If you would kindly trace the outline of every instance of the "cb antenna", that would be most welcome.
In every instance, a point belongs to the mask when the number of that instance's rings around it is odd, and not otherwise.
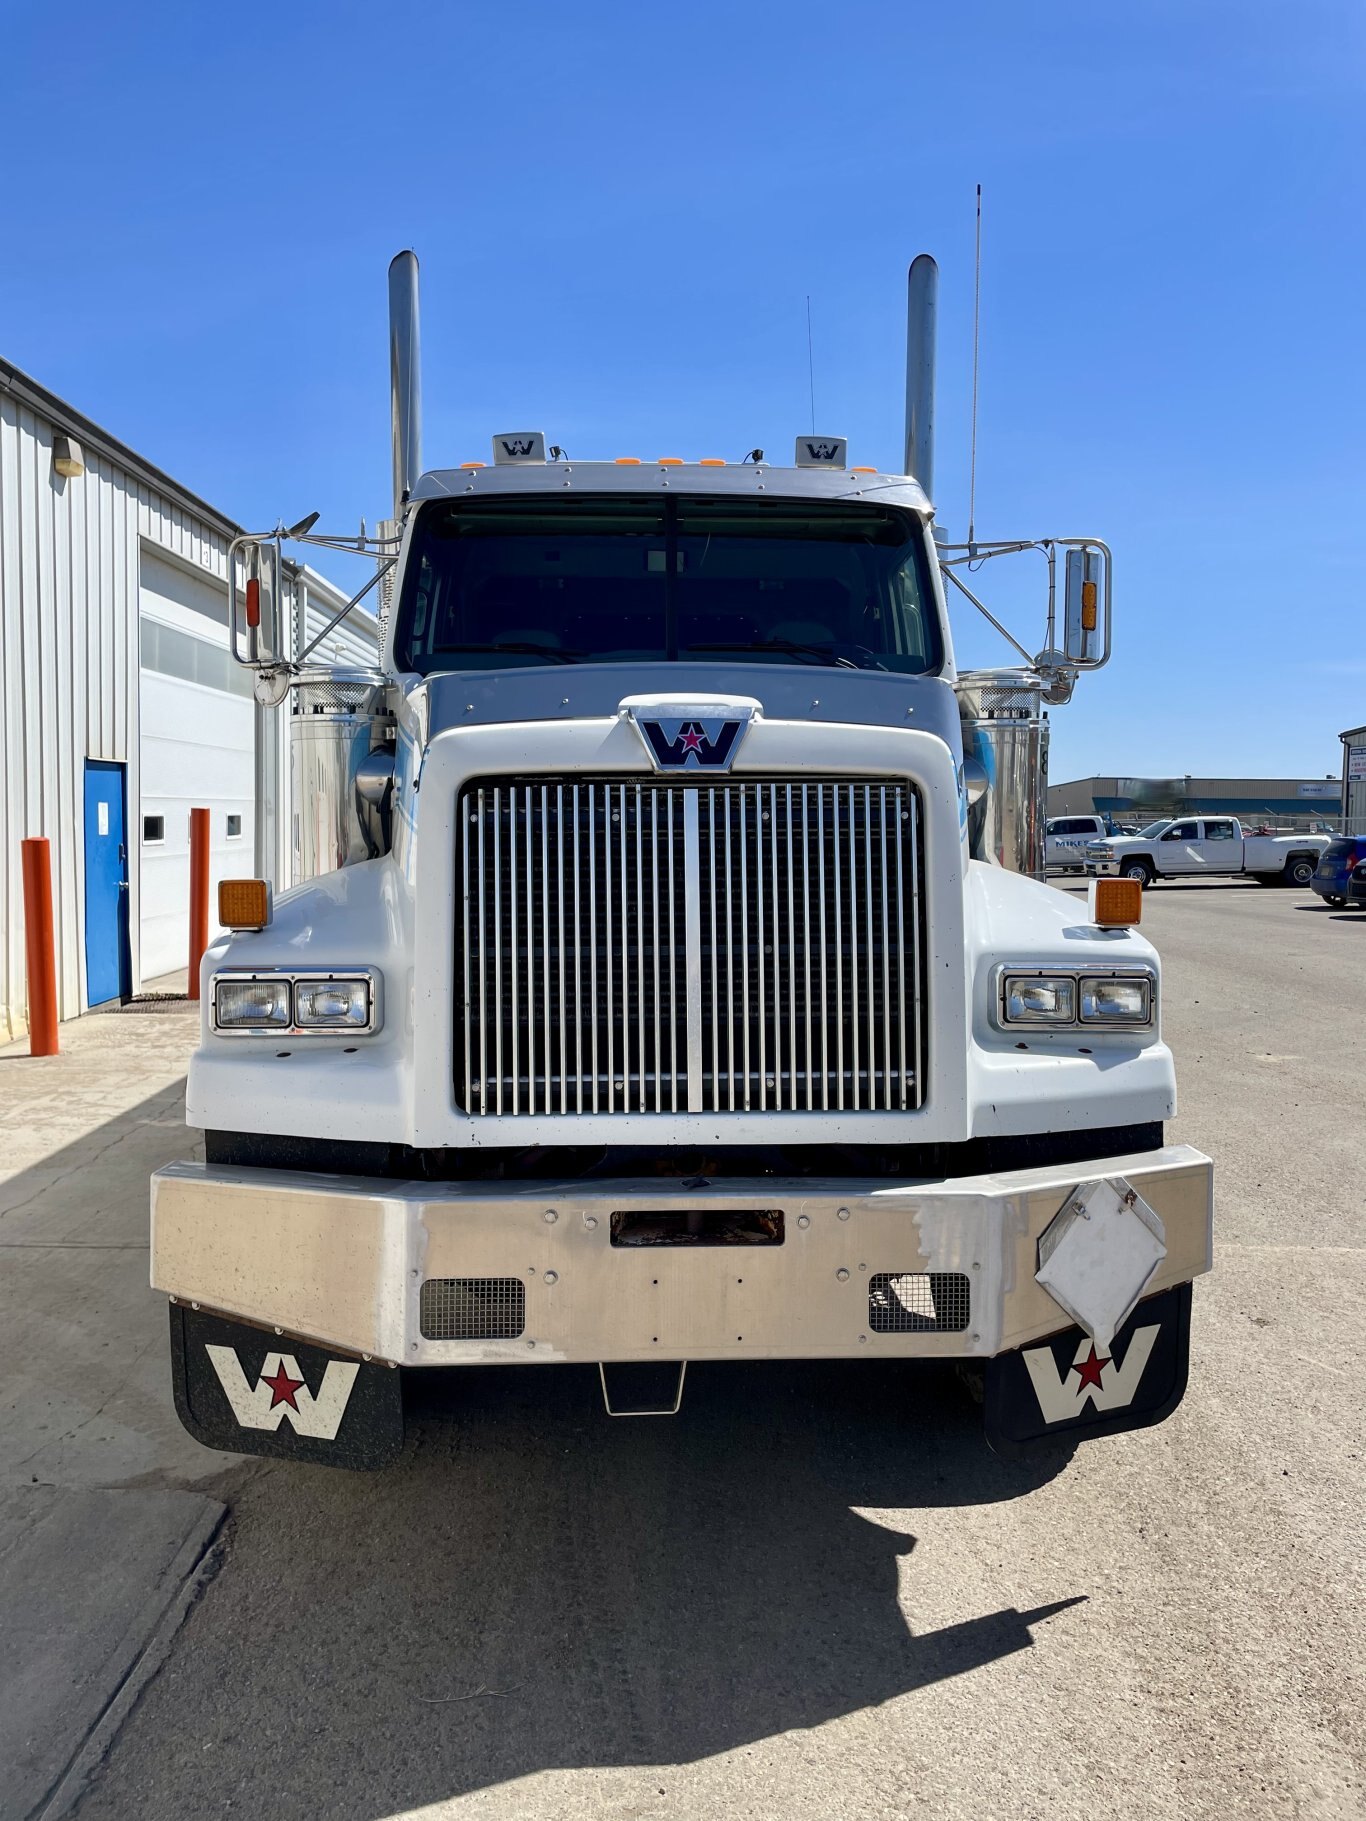
[[[808,337],[808,368],[811,423],[811,434],[815,436],[814,377],[814,369],[811,306],[810,294],[806,295],[806,310]]]
[[[971,556],[975,543],[975,488],[978,414],[981,272],[982,204],[982,187],[979,182],[976,187],[976,232],[971,419],[968,545]]]

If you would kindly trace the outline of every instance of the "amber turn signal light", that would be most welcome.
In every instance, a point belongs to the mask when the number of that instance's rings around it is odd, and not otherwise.
[[[239,879],[221,880],[218,887],[218,914],[220,924],[232,930],[245,931],[264,929],[270,921],[270,896],[268,884],[262,879]]]
[[[1132,878],[1107,877],[1094,879],[1089,887],[1090,921],[1101,927],[1128,927],[1137,925],[1141,922],[1142,882]]]

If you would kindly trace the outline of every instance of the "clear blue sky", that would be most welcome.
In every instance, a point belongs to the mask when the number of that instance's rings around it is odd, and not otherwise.
[[[1366,721],[1363,309],[1366,274],[1366,10],[1355,0],[898,4],[539,4],[14,5],[0,11],[6,169],[0,188],[0,351],[243,523],[318,509],[344,528],[384,513],[388,492],[385,265],[409,243],[422,257],[427,462],[483,458],[495,428],[539,426],[576,456],[786,453],[809,422],[805,298],[812,298],[817,427],[849,435],[852,460],[896,467],[901,444],[904,265],[925,248],[942,264],[938,514],[956,536],[966,528],[974,184],[986,195],[977,529],[983,537],[1098,532],[1117,551],[1116,659],[1054,717],[1052,773],[1336,773],[1339,728]],[[1002,579],[994,593],[1032,645],[1041,614]],[[960,662],[1002,655],[958,616]]]

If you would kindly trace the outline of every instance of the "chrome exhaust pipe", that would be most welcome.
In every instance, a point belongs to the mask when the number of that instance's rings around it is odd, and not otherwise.
[[[404,250],[391,261],[388,271],[394,506],[394,519],[401,523],[406,502],[421,472],[421,408],[418,279],[418,259],[412,250]]]
[[[933,256],[921,254],[909,265],[908,290],[904,472],[915,477],[927,497],[933,502],[933,461],[938,268]]]

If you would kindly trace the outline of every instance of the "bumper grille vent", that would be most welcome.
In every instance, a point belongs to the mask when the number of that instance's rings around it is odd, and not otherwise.
[[[473,1115],[908,1110],[922,1102],[921,851],[918,798],[905,782],[804,780],[693,786],[633,781],[485,781],[465,788],[459,800],[459,898],[455,1054],[457,1100]]]
[[[422,1338],[430,1340],[485,1340],[520,1338],[525,1328],[525,1286],[519,1278],[456,1278],[452,1279],[429,1279],[421,1283],[419,1321]]]
[[[869,1327],[876,1333],[898,1333],[916,1331],[960,1332],[968,1329],[970,1318],[970,1279],[960,1273],[878,1273],[869,1280]]]

